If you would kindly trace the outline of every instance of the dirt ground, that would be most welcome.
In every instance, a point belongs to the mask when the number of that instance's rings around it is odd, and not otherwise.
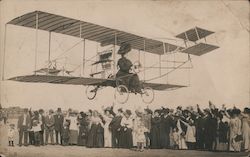
[[[50,145],[37,147],[33,146],[24,147],[24,146],[20,147],[16,145],[13,147],[8,147],[7,132],[8,125],[4,125],[1,121],[0,128],[0,157],[5,157],[3,156],[10,157],[112,157],[168,157],[248,157],[250,154],[244,152],[240,153],[220,152],[195,151],[187,150],[169,150],[165,149],[157,150],[145,150],[144,152],[140,152],[124,149],[100,148],[88,148],[77,146],[68,146]],[[16,137],[15,144],[17,144],[18,140]]]

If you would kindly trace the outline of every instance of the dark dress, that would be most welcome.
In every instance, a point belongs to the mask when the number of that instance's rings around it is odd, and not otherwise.
[[[123,117],[121,121],[120,136],[120,143],[119,143],[121,148],[132,148],[133,146],[133,142],[132,129],[132,125],[133,123],[131,118],[129,118]]]
[[[151,130],[150,135],[151,133],[151,144],[150,144],[152,149],[159,149],[160,147],[160,124],[161,120],[160,117],[155,117],[153,118],[152,119]]]
[[[133,143],[132,130],[131,128],[121,127],[121,132],[120,130],[121,135],[120,140],[120,148],[131,148],[133,147]]]
[[[99,148],[103,148],[104,146],[104,128],[100,125],[102,124],[98,124],[97,127],[96,142],[96,147]]]
[[[170,116],[164,117],[162,115],[160,125],[160,147],[163,148],[169,148],[170,146],[170,130],[172,126],[172,118]]]
[[[64,146],[68,146],[69,144],[70,133],[69,126],[63,126],[62,131],[62,145]]]
[[[204,135],[205,122],[204,118],[200,117],[196,120],[196,138],[197,148],[200,149],[204,149],[204,144],[205,146],[204,142],[205,134]]]
[[[116,79],[117,77],[120,81],[119,84],[123,84],[124,85],[130,90],[135,90],[136,92],[140,92],[141,90],[141,88],[139,78],[137,74],[131,73],[129,71],[133,65],[131,61],[124,57],[123,57],[119,59],[117,64],[119,68],[119,70],[116,75]]]
[[[229,127],[227,122],[220,122],[219,125],[218,129],[219,128],[218,132],[219,130],[218,136],[219,134],[219,142],[222,143],[228,143],[229,138],[228,140]]]
[[[88,122],[85,118],[81,118],[80,120],[79,118],[79,125],[80,123],[79,129],[78,144],[80,146],[85,146],[87,141],[88,131]]]
[[[213,148],[213,143],[214,143],[216,139],[216,135],[217,121],[216,119],[211,117],[211,115],[207,116],[204,120],[205,120],[204,131],[205,139],[204,137],[205,143],[205,149],[210,150],[214,149]]]
[[[97,148],[104,147],[104,130],[102,126],[100,125],[102,124],[97,124],[93,123],[91,126],[91,128],[88,134],[87,141],[87,147],[92,148]]]

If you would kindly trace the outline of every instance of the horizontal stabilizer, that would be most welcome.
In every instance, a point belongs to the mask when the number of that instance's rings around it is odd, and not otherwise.
[[[200,56],[204,54],[214,50],[220,47],[213,45],[205,43],[197,43],[199,44],[195,44],[194,46],[191,46],[185,49],[181,50],[181,52],[190,54]]]

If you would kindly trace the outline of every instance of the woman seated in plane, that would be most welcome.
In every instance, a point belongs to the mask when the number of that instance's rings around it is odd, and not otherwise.
[[[138,93],[141,93],[141,87],[139,78],[137,74],[136,73],[132,73],[130,72],[133,65],[131,61],[125,57],[125,53],[126,54],[131,51],[131,45],[127,43],[122,43],[119,50],[118,49],[118,54],[122,55],[121,56],[121,57],[118,61],[117,65],[119,69],[119,70],[116,75],[116,79],[120,80],[121,82],[119,83],[124,85],[129,89],[127,90],[131,91]]]

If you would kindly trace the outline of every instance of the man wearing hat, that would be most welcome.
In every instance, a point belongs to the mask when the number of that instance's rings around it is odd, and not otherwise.
[[[64,118],[62,114],[61,108],[58,108],[56,114],[54,115],[55,125],[55,132],[56,140],[56,144],[59,144],[58,135],[60,138],[60,144],[62,144],[62,140],[61,137],[62,137],[61,135],[63,126]]]
[[[117,66],[119,67],[119,71],[117,72],[116,77],[117,78],[122,80],[122,84],[126,85],[126,88],[127,86],[129,90],[134,90],[134,92],[140,93],[141,91],[140,83],[138,75],[134,73],[130,73],[131,68],[133,65],[131,61],[125,57],[125,53],[126,54],[131,51],[131,45],[127,43],[122,43],[119,50],[118,49],[118,54],[122,55],[121,56],[121,57],[118,61]]]
[[[51,144],[54,144],[54,137],[53,132],[54,134],[54,128],[55,120],[53,114],[53,110],[50,109],[49,112],[49,116],[48,114],[45,118],[45,143],[47,146],[48,142],[48,138],[50,135]]]
[[[24,109],[24,113],[18,118],[18,122],[17,126],[19,133],[19,146],[22,146],[22,140],[24,136],[24,146],[26,146],[29,144],[27,143],[28,137],[28,129],[30,129],[31,123],[31,119],[29,114],[28,113],[28,109]]]
[[[122,114],[123,112],[121,108],[117,110],[119,111],[117,112],[119,113],[115,114],[112,109],[111,112],[111,113],[114,117],[111,122],[110,121],[109,127],[111,131],[112,137],[112,147],[117,148],[119,147],[120,143],[120,129],[119,129],[121,126]]]

